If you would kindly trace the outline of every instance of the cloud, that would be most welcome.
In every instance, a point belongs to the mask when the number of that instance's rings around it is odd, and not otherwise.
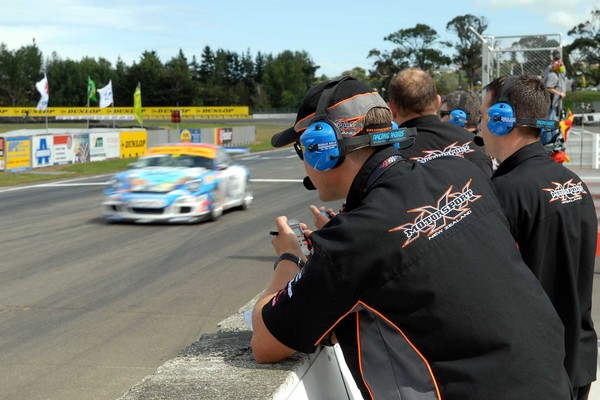
[[[545,18],[553,25],[562,27],[566,32],[582,22],[585,21],[585,17],[575,15],[569,12],[561,11],[550,12]]]

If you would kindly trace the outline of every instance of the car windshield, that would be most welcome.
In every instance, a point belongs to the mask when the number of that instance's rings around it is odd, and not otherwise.
[[[135,164],[135,168],[154,167],[173,167],[196,168],[200,167],[210,169],[213,167],[213,159],[199,156],[181,154],[162,154],[160,155],[145,157],[138,160]]]

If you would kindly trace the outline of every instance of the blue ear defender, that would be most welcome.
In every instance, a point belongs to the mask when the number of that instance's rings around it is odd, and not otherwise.
[[[506,79],[502,88],[501,94],[497,103],[491,106],[487,111],[487,129],[493,134],[499,136],[504,136],[511,132],[515,127],[517,120],[514,110],[508,100],[508,96],[518,77],[513,77],[511,76]]]
[[[311,124],[303,133],[300,138],[300,142],[306,163],[312,168],[319,171],[326,171],[336,167],[340,161],[340,150],[338,144],[338,139],[336,129],[333,124],[325,121],[319,121]]]
[[[495,135],[502,136],[511,132],[514,128],[517,120],[512,107],[509,103],[503,102],[499,102],[490,107],[487,112],[487,126],[489,131]]]
[[[461,127],[464,127],[467,122],[467,114],[464,110],[460,109],[455,109],[450,112],[448,122],[450,122]]]

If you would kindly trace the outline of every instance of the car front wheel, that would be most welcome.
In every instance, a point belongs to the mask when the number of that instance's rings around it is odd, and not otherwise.
[[[250,205],[252,204],[253,198],[252,186],[249,180],[247,180],[245,186],[245,188],[242,202],[241,209],[245,210],[249,209]]]
[[[220,193],[216,188],[212,193],[212,201],[210,215],[210,220],[215,221],[223,214],[223,207],[221,203],[221,197]]]

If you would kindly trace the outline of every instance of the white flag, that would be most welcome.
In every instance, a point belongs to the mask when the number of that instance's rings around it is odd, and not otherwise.
[[[108,84],[104,87],[99,89],[97,89],[97,93],[99,93],[99,108],[103,108],[107,107],[113,103],[113,101],[112,80],[110,80]]]
[[[41,97],[36,107],[37,109],[42,111],[47,109],[48,106],[49,96],[48,81],[46,75],[44,75],[44,78],[40,81],[35,84],[36,89],[37,89],[41,96]]]

